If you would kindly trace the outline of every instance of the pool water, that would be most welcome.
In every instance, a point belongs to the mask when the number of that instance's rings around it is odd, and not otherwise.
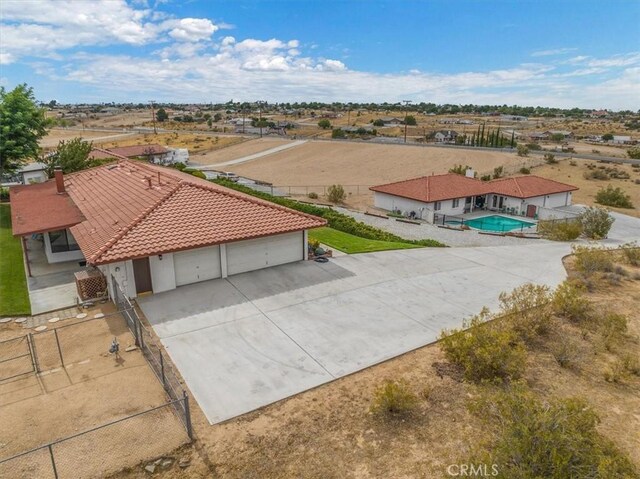
[[[485,231],[504,232],[525,229],[535,225],[535,223],[498,215],[493,215],[489,216],[481,217],[463,221],[469,227]]]

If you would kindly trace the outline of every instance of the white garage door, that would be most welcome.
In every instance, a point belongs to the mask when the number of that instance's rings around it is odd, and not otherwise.
[[[218,246],[215,246],[179,252],[174,254],[174,263],[176,282],[176,286],[179,286],[221,277],[220,254]]]
[[[277,265],[298,261],[303,259],[303,233],[300,232],[286,234],[273,236],[251,240],[242,241],[228,244],[226,248],[228,273],[230,275]]]

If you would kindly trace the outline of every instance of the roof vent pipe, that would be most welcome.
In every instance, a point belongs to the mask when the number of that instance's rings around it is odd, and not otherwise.
[[[56,184],[57,193],[62,194],[66,192],[65,188],[62,168],[58,166],[57,165],[54,169],[54,176]]]
[[[148,185],[148,189],[151,189],[152,187],[152,177],[148,176],[144,178],[146,179]]]

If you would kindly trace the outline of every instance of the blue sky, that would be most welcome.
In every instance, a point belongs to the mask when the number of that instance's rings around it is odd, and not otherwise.
[[[304,100],[396,102],[405,99],[443,103],[511,104],[639,110],[640,104],[640,2],[634,0],[612,1],[513,0],[491,1],[352,1],[94,0],[3,0],[0,4],[0,85],[10,88],[23,81],[33,86],[39,99],[64,102],[139,101],[213,102],[235,100],[300,101]]]

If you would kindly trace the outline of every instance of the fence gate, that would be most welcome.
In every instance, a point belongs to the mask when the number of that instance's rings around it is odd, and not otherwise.
[[[0,381],[11,379],[21,375],[28,374],[36,371],[36,365],[34,361],[34,356],[32,348],[32,335],[27,335],[7,340],[0,342]]]

